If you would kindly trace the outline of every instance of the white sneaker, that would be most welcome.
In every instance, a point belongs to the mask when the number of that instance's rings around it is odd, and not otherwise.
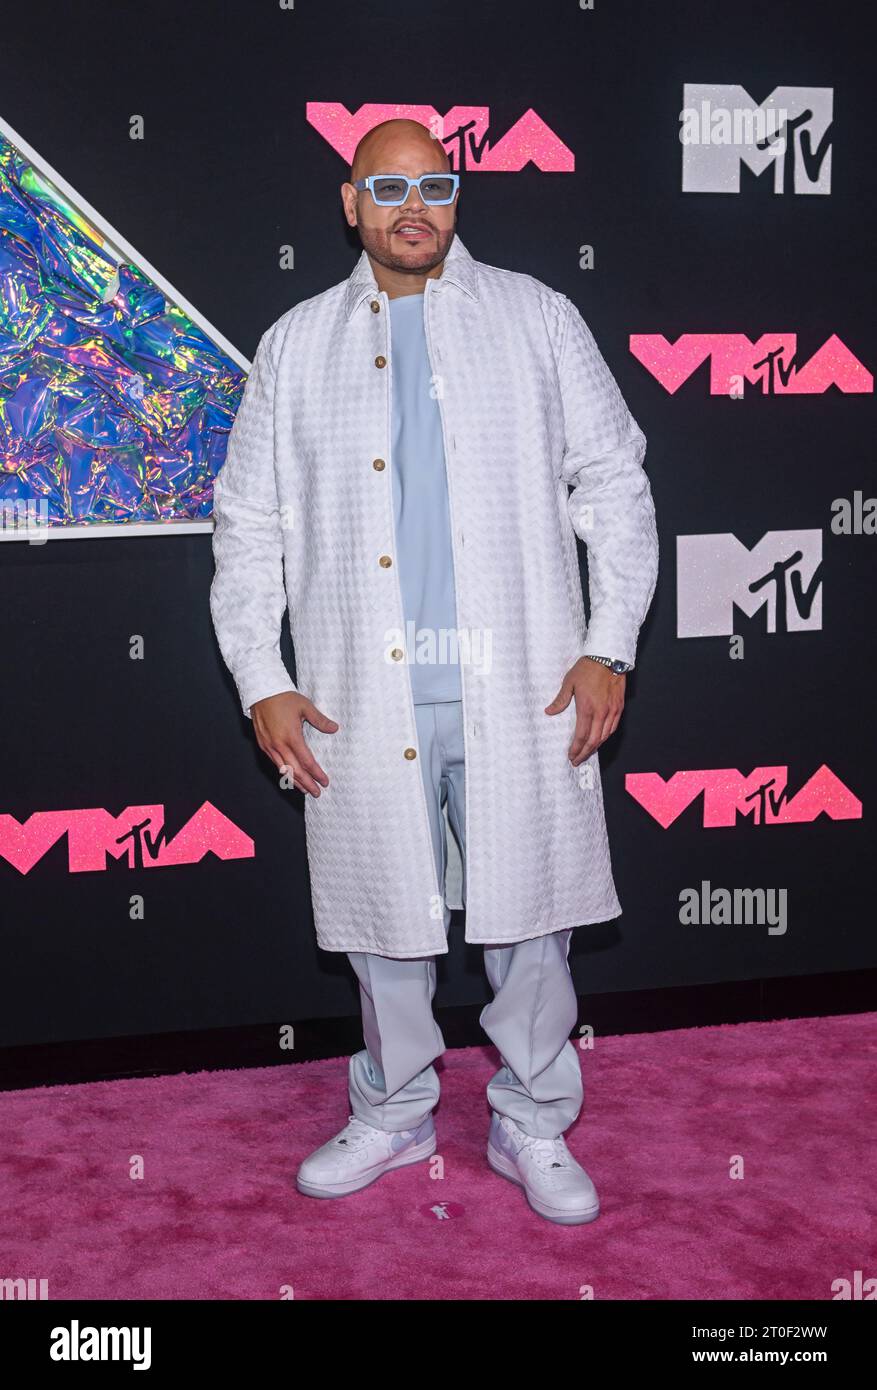
[[[342,1131],[303,1160],[296,1175],[296,1186],[302,1194],[324,1198],[344,1196],[368,1186],[387,1171],[421,1161],[434,1153],[438,1144],[431,1112],[415,1130],[387,1131],[376,1128],[350,1114],[348,1123]]]
[[[560,1224],[580,1224],[592,1221],[599,1215],[599,1199],[593,1183],[586,1172],[569,1151],[562,1136],[552,1139],[536,1138],[525,1133],[510,1119],[493,1111],[487,1149],[488,1162],[493,1170],[524,1188],[528,1203],[539,1215]]]

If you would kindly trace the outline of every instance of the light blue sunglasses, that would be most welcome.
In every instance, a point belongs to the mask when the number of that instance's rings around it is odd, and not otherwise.
[[[359,190],[369,189],[376,204],[380,206],[395,206],[403,204],[407,199],[412,186],[417,187],[424,204],[441,205],[451,203],[459,186],[459,173],[432,173],[415,178],[394,174],[375,174],[354,181],[353,186]]]

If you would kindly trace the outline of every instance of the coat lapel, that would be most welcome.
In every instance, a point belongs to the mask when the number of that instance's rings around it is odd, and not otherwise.
[[[459,236],[455,235],[446,257],[440,281],[456,285],[472,298],[478,300],[478,281],[477,262],[470,254]],[[367,252],[363,250],[346,283],[345,302],[346,314],[348,318],[365,298],[373,298],[379,292]]]

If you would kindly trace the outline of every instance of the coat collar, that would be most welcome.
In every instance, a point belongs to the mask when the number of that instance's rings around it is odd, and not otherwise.
[[[442,273],[437,282],[442,285],[446,282],[457,285],[474,299],[478,299],[477,272],[477,263],[461,241],[459,235],[455,235],[444,262]],[[346,313],[348,318],[363,299],[376,296],[378,289],[367,254],[364,249],[346,283]]]

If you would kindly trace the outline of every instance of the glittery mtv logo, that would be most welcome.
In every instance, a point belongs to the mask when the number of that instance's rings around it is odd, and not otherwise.
[[[868,394],[873,392],[873,376],[834,333],[808,360],[800,365],[796,362],[798,336],[793,333],[764,333],[755,341],[740,333],[682,333],[673,344],[663,334],[631,334],[629,342],[631,352],[670,394],[675,394],[708,359],[710,364],[710,393],[742,398],[747,381],[751,386],[761,385],[762,395],[822,394],[832,385],[845,394]]]
[[[491,138],[489,106],[454,106],[443,115],[430,105],[366,103],[353,114],[341,103],[308,102],[306,106],[306,119],[349,165],[359,141],[373,127],[386,120],[403,118],[421,122],[446,148],[453,169],[460,171],[518,172],[530,162],[543,172],[573,173],[575,165],[573,153],[532,108],[528,109],[510,129],[495,140]]]
[[[10,814],[0,815],[0,857],[23,874],[27,874],[63,836],[67,835],[69,871],[73,872],[106,871],[108,858],[127,859],[129,868],[166,867],[200,862],[209,852],[222,860],[255,857],[254,841],[207,800],[170,840],[166,834],[164,806],[159,804],[130,806],[117,816],[101,808],[35,812],[23,824]]]
[[[625,789],[665,830],[698,798],[702,797],[704,828],[735,827],[743,816],[758,825],[810,823],[822,814],[833,820],[862,819],[862,803],[824,763],[795,794],[790,797],[788,789],[788,768],[782,765],[757,767],[747,776],[732,768],[675,772],[668,780],[654,772],[626,774]]]

